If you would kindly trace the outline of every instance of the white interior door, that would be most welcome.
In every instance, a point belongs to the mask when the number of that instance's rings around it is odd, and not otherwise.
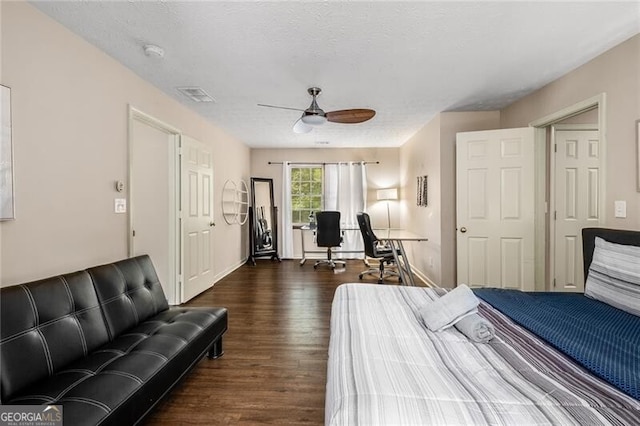
[[[215,225],[213,214],[213,161],[211,148],[205,144],[183,135],[181,141],[181,153],[182,177],[181,190],[182,194],[181,215],[182,219],[183,267],[182,303],[187,301],[213,285],[213,276],[212,229]]]
[[[595,130],[576,130],[553,128],[555,148],[552,152],[554,165],[552,195],[553,205],[552,224],[553,246],[551,251],[552,277],[552,290],[557,291],[584,292],[584,279],[581,230],[585,227],[600,225],[600,187],[601,183],[600,162],[601,152],[599,140],[599,132]]]
[[[534,274],[535,253],[534,247],[534,128],[511,129],[457,133],[457,283],[477,287],[490,287],[511,288],[531,291],[535,289]]]
[[[177,258],[178,248],[175,243],[177,231],[176,174],[175,160],[178,140],[176,135],[149,121],[141,121],[132,117],[131,122],[130,155],[130,195],[131,225],[130,256],[148,254],[153,262],[163,289],[170,303],[176,303],[175,292],[177,281]]]

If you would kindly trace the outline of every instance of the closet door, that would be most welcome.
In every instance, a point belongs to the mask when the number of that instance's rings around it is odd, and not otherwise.
[[[601,225],[600,199],[601,175],[600,167],[601,157],[601,150],[598,130],[577,130],[563,129],[556,125],[553,130],[555,148],[552,153],[554,176],[551,222],[553,243],[551,254],[553,291],[584,292],[584,278],[581,230],[585,227],[596,227]]]
[[[178,268],[178,257],[179,249],[177,236],[179,232],[177,190],[177,168],[176,164],[179,136],[170,128],[134,110],[130,119],[130,213],[129,256],[148,254],[154,265],[164,292],[170,305],[179,303],[178,285],[179,281]],[[122,206],[118,212],[126,212],[126,206]]]

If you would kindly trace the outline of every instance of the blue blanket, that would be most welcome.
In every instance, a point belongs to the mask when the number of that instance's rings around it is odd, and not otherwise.
[[[605,380],[632,397],[640,400],[640,318],[601,302],[586,297],[581,294],[553,293],[526,293],[514,290],[490,289],[474,289],[475,294],[525,328],[539,336],[599,377]]]

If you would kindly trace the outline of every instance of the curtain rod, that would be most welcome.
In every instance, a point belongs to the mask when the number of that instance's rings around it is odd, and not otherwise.
[[[288,164],[297,165],[319,165],[344,164],[348,164],[351,162],[287,162]],[[363,162],[354,162],[352,163],[373,164],[380,164],[380,162],[378,161],[365,161]],[[271,165],[281,165],[285,163],[283,162],[275,162],[269,161],[268,164]]]

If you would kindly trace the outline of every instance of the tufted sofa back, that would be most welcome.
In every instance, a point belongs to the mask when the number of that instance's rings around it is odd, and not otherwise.
[[[126,330],[168,308],[168,304],[153,265],[149,257],[146,255],[128,259],[114,263],[91,268],[87,270],[91,277],[104,315],[110,340],[117,336]]]
[[[146,255],[73,273],[0,289],[0,404],[29,385],[54,374],[72,362],[81,358],[113,339],[119,334],[160,311],[168,309],[168,305],[150,258]]]
[[[2,288],[0,295],[0,387],[2,401],[27,385],[53,374],[71,362],[84,356],[96,348],[108,342],[107,330],[97,297],[89,275],[86,271],[82,271],[16,286]]]

